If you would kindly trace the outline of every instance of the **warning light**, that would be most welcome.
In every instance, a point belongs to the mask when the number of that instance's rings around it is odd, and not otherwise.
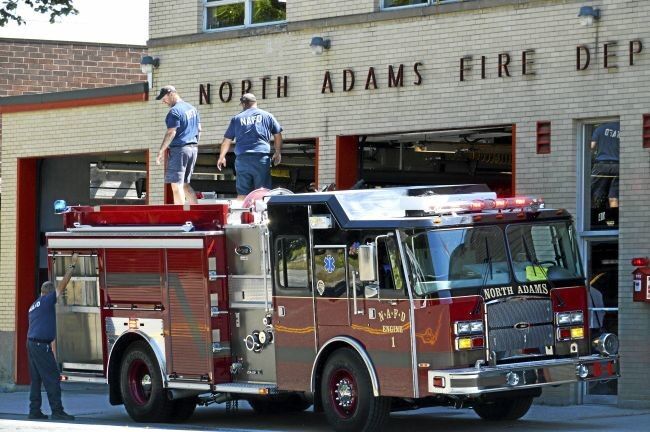
[[[632,266],[639,267],[647,267],[650,262],[649,258],[647,257],[636,257],[631,260],[631,262]]]
[[[56,200],[54,203],[54,210],[55,214],[59,214],[66,213],[70,211],[70,207],[67,204],[65,200]]]

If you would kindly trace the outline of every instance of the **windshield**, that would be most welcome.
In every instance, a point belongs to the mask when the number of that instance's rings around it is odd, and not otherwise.
[[[506,256],[506,249],[502,231],[496,227],[481,227],[444,230],[432,230],[412,235],[406,239],[405,249],[409,258],[414,284],[415,294],[424,295],[442,290],[457,288],[476,287],[499,284],[506,284],[510,282],[510,273]]]
[[[554,223],[523,225],[511,225],[506,230],[506,236],[513,262],[513,268],[517,282],[524,282],[569,279],[582,278],[583,274],[578,252],[575,232],[571,224],[566,222],[555,222]]]

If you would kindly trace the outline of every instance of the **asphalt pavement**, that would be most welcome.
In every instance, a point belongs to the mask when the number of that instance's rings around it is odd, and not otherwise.
[[[117,431],[128,427],[129,432],[186,431],[297,431],[324,432],[330,430],[324,416],[309,410],[303,413],[287,415],[262,415],[254,413],[246,402],[240,402],[237,410],[227,410],[224,404],[205,407],[198,407],[194,415],[188,422],[181,424],[154,424],[136,423],[129,418],[122,406],[112,406],[108,403],[107,386],[100,385],[64,383],[63,388],[63,400],[66,411],[78,418],[74,422],[34,421],[27,419],[28,403],[28,388],[19,388],[9,392],[0,392],[0,431],[17,431],[24,432],[47,431],[78,432]],[[646,432],[650,430],[650,409],[625,409],[610,405],[594,405],[587,404],[563,407],[534,405],[526,416],[519,421],[502,423],[487,422],[478,418],[471,409],[429,408],[407,412],[393,413],[387,427],[388,431],[428,432],[433,431],[474,432],[532,431],[585,432],[603,431],[641,431]],[[43,411],[48,414],[47,396],[43,393]]]

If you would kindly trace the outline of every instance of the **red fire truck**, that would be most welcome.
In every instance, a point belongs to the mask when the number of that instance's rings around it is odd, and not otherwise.
[[[587,295],[572,219],[565,210],[545,209],[542,200],[529,197],[501,198],[474,185],[434,187],[411,187],[298,194],[257,191],[247,198],[243,209],[233,208],[228,201],[186,206],[129,206],[71,207],[64,214],[64,231],[47,234],[51,277],[61,277],[74,251],[81,256],[74,276],[58,306],[58,353],[63,379],[107,382],[111,404],[123,404],[134,421],[185,421],[199,404],[247,400],[256,412],[286,412],[304,410],[313,404],[337,431],[373,431],[381,428],[391,411],[441,405],[472,408],[484,420],[511,420],[523,417],[544,386],[618,378],[617,336],[607,333],[592,341],[589,334]]]

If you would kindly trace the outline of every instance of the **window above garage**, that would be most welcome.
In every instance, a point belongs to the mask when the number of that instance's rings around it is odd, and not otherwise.
[[[204,30],[210,31],[258,26],[281,23],[286,21],[286,0],[204,0],[205,8],[205,13]]]

